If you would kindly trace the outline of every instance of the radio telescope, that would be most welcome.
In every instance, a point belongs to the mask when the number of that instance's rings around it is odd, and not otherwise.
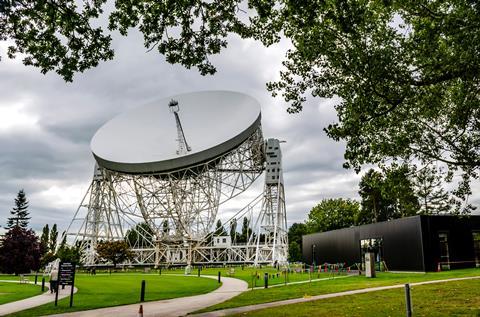
[[[256,100],[244,94],[226,91],[204,91],[173,96],[122,113],[106,123],[95,134],[91,142],[91,150],[96,162],[93,180],[67,231],[83,249],[83,262],[87,265],[97,265],[96,245],[103,240],[122,240],[133,235],[135,239],[127,239],[136,255],[132,264],[145,265],[216,263],[286,263],[288,243],[287,239],[285,206],[280,146],[277,139],[264,140],[262,135],[260,105]],[[236,216],[249,214],[253,231],[244,244],[216,240],[211,231],[221,204],[244,192],[267,169],[263,192],[248,207],[239,211]],[[254,214],[253,207],[258,205],[261,209]]]

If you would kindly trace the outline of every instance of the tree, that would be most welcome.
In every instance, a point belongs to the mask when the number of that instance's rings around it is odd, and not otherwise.
[[[232,242],[236,242],[237,234],[237,230],[236,232],[237,226],[237,222],[236,218],[233,218],[230,222],[230,234],[231,240]]]
[[[302,261],[302,236],[308,233],[307,226],[303,223],[293,223],[290,227],[288,231],[289,253],[289,262]]]
[[[42,73],[54,70],[66,80],[71,81],[74,73],[83,71],[89,68],[97,66],[99,62],[112,59],[114,54],[111,48],[111,37],[103,28],[93,26],[96,20],[103,12],[105,1],[83,1],[83,6],[77,7],[78,1],[71,0],[53,1],[4,1],[0,2],[0,40],[10,39],[12,43],[8,49],[8,58],[15,58],[17,53],[23,53],[23,64],[39,67]],[[215,68],[209,60],[209,55],[218,54],[222,48],[227,46],[226,36],[230,33],[245,33],[245,27],[238,16],[240,0],[182,2],[178,1],[159,2],[155,1],[114,1],[114,9],[108,17],[110,30],[117,30],[125,37],[131,27],[137,27],[143,34],[145,47],[149,50],[157,49],[169,63],[180,63],[188,68],[196,66],[202,75],[215,73]]]
[[[242,229],[241,236],[237,237],[237,241],[241,243],[246,243],[252,234],[252,230],[250,227],[250,220],[246,217],[243,218]]]
[[[391,218],[401,218],[416,215],[419,211],[420,208],[418,198],[415,193],[413,181],[411,180],[413,172],[408,165],[404,164],[400,166],[395,165],[395,164],[385,169],[384,191],[384,195],[389,198],[392,205],[391,208]]]
[[[301,261],[302,259],[302,251],[301,246],[295,241],[291,241],[293,242],[289,242],[289,251],[288,258],[289,262],[294,262]]]
[[[385,168],[384,174],[374,170],[370,169],[362,178],[359,185],[359,193],[361,197],[361,210],[356,221],[360,224],[365,224],[415,215],[419,212],[419,207],[418,198],[415,193],[412,178],[413,170],[406,164],[399,166],[394,164]]]
[[[385,195],[384,186],[384,178],[382,174],[372,169],[370,169],[361,179],[359,186],[359,194],[361,198],[361,210],[357,219],[358,224],[367,224],[381,221],[385,221],[389,219],[391,211],[389,209],[392,203]]]
[[[359,211],[360,207],[358,202],[348,199],[336,198],[338,199],[324,199],[316,206],[312,208],[308,215],[308,218],[306,222],[306,226],[309,233],[320,232],[344,228],[352,226],[356,223],[355,219]]]
[[[82,252],[79,244],[72,246],[67,245],[65,240],[65,243],[61,243],[56,254],[55,258],[59,258],[62,262],[73,262],[77,264],[81,264],[81,260]],[[63,236],[66,237],[66,235]]]
[[[50,232],[48,223],[43,227],[42,232],[42,234],[40,240],[41,252],[42,256],[46,254],[49,250],[49,232]]]
[[[302,243],[302,236],[309,233],[313,233],[308,231],[307,225],[303,223],[293,223],[290,227],[288,231],[288,241],[291,242],[296,241],[301,247]]]
[[[59,250],[66,247],[67,245],[67,236],[66,231],[63,231],[62,235],[62,239],[58,248],[58,250]],[[57,252],[58,254],[58,251]]]
[[[126,233],[125,240],[130,246],[135,247],[147,247],[151,246],[154,242],[154,234],[152,230],[148,224],[144,222],[135,225],[134,229],[129,229]]]
[[[225,229],[222,224],[221,220],[219,218],[216,224],[216,227],[214,235],[219,236],[226,236],[227,234],[226,230]]]
[[[426,165],[436,161],[447,165],[449,172],[462,171],[463,178],[454,194],[463,199],[471,192],[469,181],[471,177],[478,178],[480,165],[480,99],[478,92],[480,65],[480,35],[477,30],[480,22],[480,6],[468,0],[398,1],[269,1],[266,17],[258,20],[259,38],[268,45],[272,38],[272,34],[282,30],[292,42],[294,49],[288,50],[279,82],[270,83],[268,87],[274,94],[282,94],[285,100],[291,102],[290,112],[300,111],[309,91],[313,96],[327,98],[338,96],[340,100],[336,107],[338,122],[326,127],[327,135],[334,140],[346,142],[344,167],[352,167],[358,171],[364,163],[378,164],[394,160],[418,160]]]
[[[96,250],[99,257],[105,261],[112,262],[115,269],[117,264],[133,258],[133,254],[130,249],[128,245],[125,241],[102,241],[97,244],[97,248]]]
[[[58,235],[57,226],[58,225],[54,224],[50,232],[50,237],[49,246],[50,252],[54,253],[56,252],[57,242]]]
[[[441,178],[435,169],[427,166],[419,170],[415,178],[416,193],[420,201],[420,213],[425,215],[436,214],[444,214],[449,213],[452,209],[450,203],[450,198],[447,192],[443,188]]]
[[[11,217],[8,218],[7,223],[7,227],[6,225],[7,230],[11,229],[16,226],[19,226],[23,228],[27,228],[29,219],[30,219],[28,209],[28,202],[25,193],[22,188],[18,193],[15,199],[15,207],[10,211]]]
[[[169,223],[167,219],[166,218],[163,222],[163,234],[165,235],[169,235],[170,230],[169,225]]]
[[[24,64],[39,67],[42,73],[54,70],[66,80],[71,80],[74,72],[81,72],[91,67],[97,66],[99,61],[108,60],[113,57],[113,52],[110,47],[111,37],[104,34],[102,28],[91,26],[91,20],[96,19],[102,11],[101,6],[107,1],[84,1],[81,10],[77,9],[77,1],[71,0],[64,0],[60,1],[0,1],[0,40],[11,40],[7,54],[9,58],[15,58],[17,54],[22,54]]]
[[[38,270],[40,267],[40,244],[36,235],[32,230],[28,230],[19,226],[15,226],[6,233],[1,247],[0,248],[0,271],[11,274],[29,273],[33,270]]]

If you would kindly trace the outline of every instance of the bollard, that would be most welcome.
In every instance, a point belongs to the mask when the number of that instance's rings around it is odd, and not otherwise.
[[[140,298],[140,302],[144,302],[145,296],[145,280],[142,280],[141,285],[141,291]]]
[[[138,313],[138,317],[143,317],[143,305],[140,305]]]
[[[268,288],[268,273],[264,273],[264,288]]]
[[[198,277],[200,277],[200,271],[201,271],[199,266],[198,269]]]
[[[405,284],[405,289],[406,307],[406,315],[407,317],[411,317],[412,315],[411,298],[410,290],[410,286],[409,284]]]
[[[35,274],[35,285],[37,285],[38,276],[39,275]]]
[[[41,283],[42,287],[41,285],[41,291],[44,292],[45,288],[45,279],[43,276],[42,281],[42,285]]]
[[[221,283],[221,273],[219,270],[218,275],[218,283]]]

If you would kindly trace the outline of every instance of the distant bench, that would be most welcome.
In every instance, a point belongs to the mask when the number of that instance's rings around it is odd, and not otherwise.
[[[29,283],[29,279],[28,276],[26,276],[22,274],[19,275],[19,280],[20,284],[27,284]]]

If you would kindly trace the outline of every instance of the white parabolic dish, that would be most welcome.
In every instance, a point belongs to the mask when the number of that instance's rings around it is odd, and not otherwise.
[[[106,123],[96,132],[91,142],[91,149],[94,156],[99,165],[110,170],[128,173],[157,173],[175,170],[192,166],[211,160],[235,148],[244,142],[259,127],[261,119],[260,104],[250,96],[240,93],[228,91],[204,91],[171,96],[122,113]],[[172,99],[178,101],[180,119],[186,140],[192,150],[185,155],[178,155],[177,151],[179,147],[176,123],[174,115],[169,108],[169,103]]]

